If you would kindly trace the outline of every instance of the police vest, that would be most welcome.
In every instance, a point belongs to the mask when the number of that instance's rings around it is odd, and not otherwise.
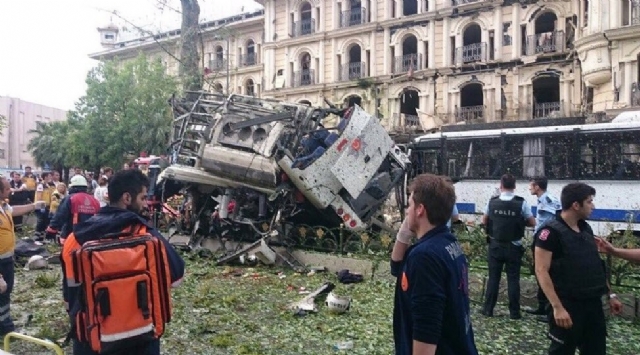
[[[512,200],[505,201],[495,197],[490,200],[488,215],[491,222],[491,227],[489,231],[492,238],[500,242],[510,242],[519,240],[524,237],[525,223],[522,212],[522,208],[525,200],[519,196],[514,196]]]
[[[560,298],[579,299],[591,299],[598,298],[607,293],[606,277],[604,264],[599,255],[593,234],[588,231],[583,231],[578,234],[563,223],[557,220],[551,220],[544,227],[552,229],[561,235],[559,239],[562,250],[562,256],[552,261],[549,272],[556,292]]]

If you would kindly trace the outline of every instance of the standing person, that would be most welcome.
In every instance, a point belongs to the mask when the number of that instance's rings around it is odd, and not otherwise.
[[[24,172],[24,174],[22,178],[23,184],[26,185],[26,190],[30,192],[29,193],[28,197],[30,201],[34,201],[35,197],[36,189],[38,182],[36,175],[32,172],[32,168],[30,166],[26,166]]]
[[[615,295],[611,293],[606,278],[604,261],[600,258],[592,229],[586,221],[594,208],[593,199],[596,193],[594,188],[583,183],[571,183],[564,187],[561,194],[562,211],[560,216],[544,225],[535,235],[535,269],[537,278],[552,308],[549,312],[549,330],[548,337],[551,341],[549,355],[572,355],[578,348],[581,355],[606,355],[606,324],[601,297],[608,293],[611,310],[615,314],[620,313],[622,305]]]
[[[10,306],[11,294],[14,283],[14,252],[16,241],[16,236],[14,230],[13,217],[18,217],[42,208],[44,204],[43,200],[35,203],[12,207],[12,206],[5,202],[9,197],[11,193],[11,188],[9,183],[4,177],[0,177],[0,200],[2,204],[0,208],[0,276],[4,279],[7,284],[7,289],[4,293],[0,293],[0,337],[15,330],[13,322],[10,315]]]
[[[468,267],[466,258],[455,236],[450,233],[445,223],[450,219],[455,199],[454,187],[442,177],[429,174],[423,174],[416,177],[410,187],[411,194],[405,220],[406,227],[419,238],[417,242],[406,250],[406,259],[400,262],[391,260],[392,274],[400,275],[396,288],[394,311],[394,338],[396,355],[428,354],[451,355],[478,355],[471,324],[468,291]]]
[[[63,200],[51,221],[46,231],[48,238],[52,238],[60,231],[60,243],[63,244],[68,235],[72,232],[75,225],[88,219],[97,213],[100,208],[99,202],[91,195],[87,193],[87,180],[81,175],[76,175],[71,178],[69,186],[69,196]]]
[[[11,180],[9,183],[11,191],[11,194],[9,198],[9,204],[15,207],[16,206],[26,205],[30,202],[29,196],[29,192],[21,177],[20,173],[16,172],[12,172],[10,176],[11,176]],[[13,225],[16,232],[22,232],[23,216],[21,215],[14,215],[12,218]]]
[[[526,226],[535,226],[535,221],[530,207],[524,198],[515,195],[516,179],[512,174],[506,174],[501,177],[500,184],[500,195],[491,199],[488,204],[483,219],[483,223],[487,228],[487,232],[490,238],[488,249],[488,263],[489,271],[485,301],[482,314],[491,318],[497,301],[502,270],[506,267],[510,319],[521,319],[520,306],[520,270],[525,249],[522,244]]]
[[[101,208],[107,206],[108,204],[108,178],[104,175],[102,176],[101,176],[98,183],[98,187],[95,189],[94,194],[94,198],[99,201],[100,205]]]
[[[537,177],[530,180],[529,192],[537,197],[537,204],[536,225],[534,229],[534,234],[549,221],[556,219],[556,215],[560,213],[562,209],[560,201],[554,196],[547,192],[548,182],[547,177]],[[535,315],[546,315],[547,311],[548,301],[538,282],[537,298],[538,302],[538,308],[531,310],[527,309],[526,312]],[[535,237],[532,243],[532,252],[535,248]],[[546,321],[547,317],[541,317],[539,321]]]
[[[159,242],[165,258],[154,259],[153,266],[158,264],[169,269],[170,285],[150,286],[166,291],[163,287],[177,287],[181,282],[184,275],[184,262],[166,239],[140,215],[146,204],[147,188],[149,181],[140,171],[133,169],[116,172],[108,186],[110,205],[101,209],[95,216],[77,226],[64,245],[62,253],[62,260],[64,275],[63,293],[69,309],[72,323],[76,322],[76,314],[88,311],[86,292],[80,293],[80,287],[86,287],[75,282],[73,253],[85,243],[98,240],[105,235],[143,229]],[[102,343],[104,347],[119,347],[119,354],[160,355],[160,342],[158,333],[154,333],[154,327],[145,328],[147,332],[144,337],[140,337],[140,323],[149,322],[148,314],[143,318],[145,310],[167,322],[171,312],[170,302],[164,304],[167,308],[163,318],[159,307],[146,307],[147,303],[162,299],[163,294],[153,293],[151,298],[135,296],[141,287],[148,287],[145,280],[153,275],[139,277],[133,270],[110,284],[102,280],[96,280],[104,285],[103,293],[108,295],[110,291],[134,293],[128,305],[123,297],[114,296],[110,302],[108,296],[99,302],[102,308],[103,301],[108,305],[112,319],[108,325],[103,317],[86,317],[95,327],[73,327],[80,333],[85,331],[97,332],[94,339],[93,346]],[[97,355],[90,341],[78,339],[77,334],[73,334],[73,355]],[[96,270],[129,267],[133,268],[148,267],[148,263],[138,263],[138,265],[124,265],[117,260],[104,258],[97,261]],[[134,249],[128,249],[127,254],[134,254]],[[115,256],[118,249],[111,249]],[[156,331],[158,325],[165,326],[162,322],[156,324]],[[105,334],[114,331],[117,335]],[[138,278],[128,282],[134,276]],[[154,323],[161,319],[153,319]],[[125,259],[128,255],[122,254]],[[87,280],[88,285],[93,284]],[[100,295],[100,289],[96,292]]]
[[[56,190],[56,186],[52,179],[52,174],[47,172],[42,174],[43,181],[36,186],[36,193],[35,200],[45,202],[45,208],[36,211],[37,221],[35,233],[38,239],[44,239],[45,235],[45,230],[49,224],[50,218],[49,216],[50,212],[50,206],[53,192]]]

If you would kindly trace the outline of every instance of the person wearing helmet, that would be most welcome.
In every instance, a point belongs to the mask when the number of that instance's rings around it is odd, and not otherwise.
[[[53,217],[46,231],[48,238],[54,238],[60,231],[60,243],[63,244],[67,236],[72,232],[75,225],[88,219],[97,213],[100,208],[100,203],[95,197],[87,193],[88,185],[86,178],[81,175],[76,175],[71,178],[69,186],[69,196],[62,201],[56,213]]]

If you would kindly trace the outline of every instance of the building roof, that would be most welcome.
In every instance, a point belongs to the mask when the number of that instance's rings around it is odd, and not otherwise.
[[[115,43],[114,47],[100,52],[90,54],[89,57],[93,59],[99,59],[102,57],[109,57],[129,51],[133,49],[140,49],[155,45],[159,41],[166,42],[178,39],[181,33],[181,28],[168,31],[153,35],[145,36],[130,40]],[[239,14],[217,20],[209,21],[200,24],[201,31],[205,33],[214,31],[229,26],[236,26],[263,20],[264,16],[264,10],[258,10],[256,11]]]

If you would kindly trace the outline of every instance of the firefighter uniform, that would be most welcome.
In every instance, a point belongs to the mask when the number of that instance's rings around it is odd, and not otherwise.
[[[486,213],[488,221],[487,231],[490,237],[488,249],[488,259],[489,275],[485,300],[482,312],[485,316],[493,316],[493,311],[498,299],[499,285],[502,271],[506,266],[510,318],[515,319],[521,318],[520,307],[520,270],[525,249],[522,245],[521,240],[524,236],[526,220],[532,216],[530,207],[522,197],[514,195],[513,192],[502,192],[499,196],[491,199],[487,207]]]
[[[15,330],[13,322],[10,315],[10,297],[14,284],[14,255],[15,241],[14,226],[12,216],[12,209],[9,204],[3,203],[0,209],[0,273],[7,284],[7,289],[4,293],[0,293],[0,336]]]
[[[573,323],[572,327],[568,329],[562,328],[556,325],[553,315],[553,310],[549,307],[549,329],[548,338],[552,341],[549,350],[549,354],[556,355],[575,354],[575,350],[579,348],[582,355],[606,355],[606,325],[602,302],[602,296],[609,292],[606,280],[605,265],[599,255],[592,230],[586,221],[582,220],[578,223],[579,233],[570,228],[560,216],[554,220],[550,221],[536,233],[535,238],[536,247],[552,252],[552,259],[549,272],[555,291],[563,306],[569,314]]]

